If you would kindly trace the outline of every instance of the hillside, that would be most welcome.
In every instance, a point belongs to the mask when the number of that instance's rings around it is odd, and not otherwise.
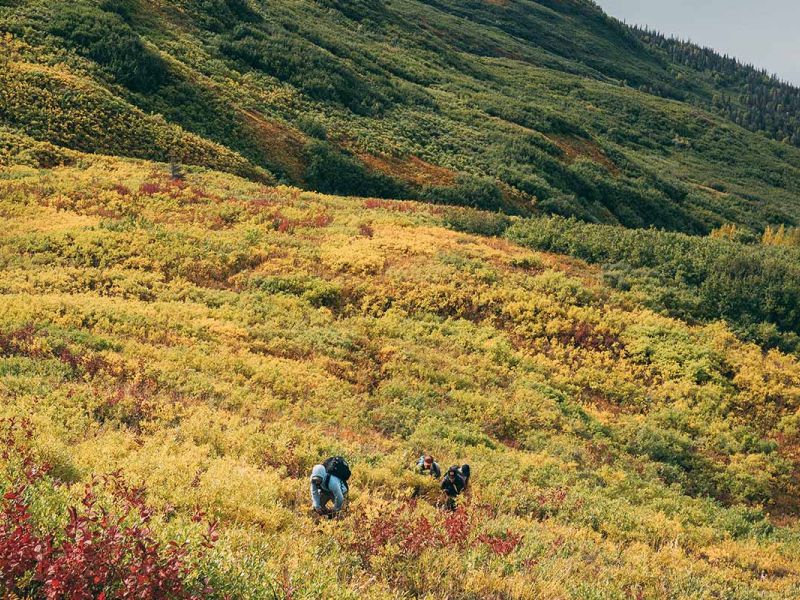
[[[797,89],[710,50],[623,25],[583,0],[0,0],[0,596],[5,600],[291,600],[303,599],[550,600],[779,600],[800,597],[800,160]],[[330,455],[346,455],[353,469],[348,510],[337,520],[320,519],[309,507],[311,468]],[[412,468],[422,452],[433,453],[443,468],[467,462],[475,475],[456,512],[445,511],[438,482]]]
[[[550,213],[596,222],[704,233],[730,222],[759,234],[769,225],[800,223],[800,149],[735,125],[729,118],[764,133],[792,139],[793,121],[779,127],[736,116],[752,103],[749,94],[791,93],[769,81],[744,93],[703,65],[683,63],[583,0],[484,2],[401,0],[315,0],[260,2],[244,0],[54,0],[8,0],[0,4],[0,144],[2,161],[40,164],[20,138],[76,150],[206,166],[268,183],[275,180],[322,192],[462,204],[523,215]]]
[[[796,358],[740,341],[723,323],[692,326],[645,309],[638,294],[608,288],[598,266],[517,245],[512,239],[540,246],[551,225],[420,203],[337,197],[256,183],[225,174],[190,168],[185,180],[170,179],[168,165],[72,153],[70,166],[42,170],[24,166],[4,169],[0,181],[0,425],[4,447],[0,464],[0,586],[22,596],[69,589],[162,589],[155,597],[252,598],[788,598],[800,595],[798,506],[800,447],[800,366]],[[354,468],[349,515],[338,522],[315,522],[308,514],[308,471],[318,460],[335,452],[349,456]],[[468,460],[475,473],[470,496],[456,514],[440,513],[435,482],[411,472],[411,463],[425,450],[447,465]]]
[[[778,140],[800,146],[800,89],[761,69],[742,63],[734,57],[723,56],[711,49],[645,29],[634,28],[634,32],[643,42],[664,52],[676,68],[676,78],[682,78],[683,70],[688,68],[690,74],[706,80],[707,88],[714,91],[710,96],[693,98],[706,107],[753,131],[761,131]],[[689,94],[684,94],[683,99],[692,98]]]

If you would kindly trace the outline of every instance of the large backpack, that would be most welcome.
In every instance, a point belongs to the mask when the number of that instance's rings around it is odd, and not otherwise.
[[[334,475],[346,484],[351,475],[351,470],[346,460],[340,456],[336,456],[327,459],[322,463],[329,477]]]

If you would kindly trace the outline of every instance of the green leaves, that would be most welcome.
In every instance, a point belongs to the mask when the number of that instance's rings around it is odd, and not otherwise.
[[[507,233],[508,238],[535,249],[566,253],[591,263],[603,265],[606,281],[619,289],[643,295],[647,303],[655,309],[683,318],[707,321],[725,319],[739,331],[769,347],[777,346],[790,350],[797,348],[797,337],[800,332],[800,271],[797,264],[800,254],[796,248],[747,244],[721,239],[695,237],[653,230],[628,230],[618,227],[595,225],[555,217],[517,222]]]

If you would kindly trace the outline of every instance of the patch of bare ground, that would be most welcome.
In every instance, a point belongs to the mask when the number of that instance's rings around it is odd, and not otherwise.
[[[281,122],[267,118],[256,111],[244,110],[241,112],[249,126],[254,129],[260,146],[268,160],[283,170],[297,183],[302,183],[306,167],[303,157],[303,150],[307,141],[305,135]]]
[[[549,139],[559,147],[564,152],[566,159],[570,162],[582,157],[587,158],[603,166],[613,175],[618,176],[620,171],[616,164],[607,156],[599,146],[590,140],[585,139],[572,136],[551,136]]]
[[[454,184],[458,174],[453,170],[433,164],[412,155],[407,157],[397,157],[385,155],[378,155],[362,152],[355,155],[370,169],[418,186],[450,186]]]

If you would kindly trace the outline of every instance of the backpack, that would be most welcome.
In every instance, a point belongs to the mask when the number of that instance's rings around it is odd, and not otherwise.
[[[328,481],[330,476],[335,476],[341,480],[342,482],[346,484],[351,475],[351,470],[346,460],[340,456],[336,456],[327,459],[322,463],[328,475]]]

